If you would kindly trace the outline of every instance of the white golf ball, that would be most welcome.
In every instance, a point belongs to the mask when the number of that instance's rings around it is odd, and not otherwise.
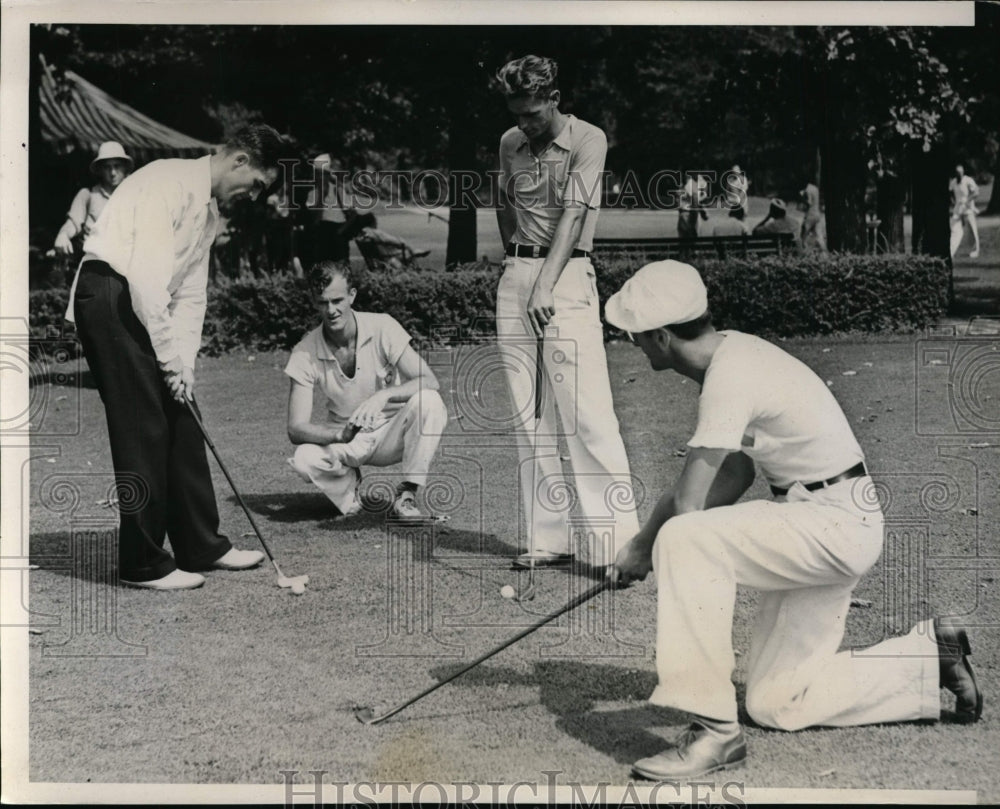
[[[514,598],[515,594],[515,590],[512,586],[508,584],[503,586],[500,590],[500,594],[503,598],[508,599]]]
[[[296,595],[300,595],[304,594],[305,590],[305,586],[301,582],[297,582],[291,586],[291,592]]]

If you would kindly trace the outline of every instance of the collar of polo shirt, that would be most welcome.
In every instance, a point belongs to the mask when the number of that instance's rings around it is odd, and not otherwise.
[[[356,337],[356,351],[361,346],[371,340],[373,336],[369,328],[365,318],[357,318],[358,312],[352,311],[355,316],[355,321],[357,330]],[[335,360],[336,358],[326,338],[325,332],[321,329],[320,335],[321,335],[320,346],[317,355],[320,359],[327,360]]]
[[[572,124],[575,119],[572,114],[566,114],[566,122],[559,134],[546,146],[546,150],[552,145],[556,145],[565,151],[569,151],[571,147],[571,130]],[[522,139],[516,150],[519,151],[529,146],[529,140],[523,132],[519,132]]]

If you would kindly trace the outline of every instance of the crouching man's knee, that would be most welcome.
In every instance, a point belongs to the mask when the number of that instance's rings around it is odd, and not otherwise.
[[[444,429],[447,423],[447,410],[442,398],[437,390],[427,389],[421,389],[410,399],[410,405],[416,409],[421,426],[421,431],[426,434],[440,434]]]
[[[288,462],[292,469],[305,480],[309,481],[316,470],[325,462],[326,454],[325,448],[315,444],[300,444],[296,448],[292,458]]]
[[[656,545],[656,554],[665,564],[674,566],[687,564],[691,557],[700,557],[704,555],[709,544],[710,536],[706,536],[701,519],[701,511],[674,516],[662,525],[657,534]]]

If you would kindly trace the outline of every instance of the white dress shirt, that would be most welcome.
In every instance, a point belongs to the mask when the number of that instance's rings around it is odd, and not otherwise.
[[[84,244],[84,260],[103,260],[128,281],[133,310],[148,332],[157,358],[161,363],[180,357],[184,366],[193,367],[199,349],[207,299],[206,292],[210,251],[218,224],[218,208],[211,192],[210,156],[193,160],[171,159],[154,161],[127,177],[114,192]],[[66,319],[74,320],[73,306],[76,284],[75,278]]]

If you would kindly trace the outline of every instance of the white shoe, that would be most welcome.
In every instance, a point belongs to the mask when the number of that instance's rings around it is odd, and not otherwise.
[[[212,564],[213,568],[225,570],[243,570],[252,568],[257,566],[263,561],[265,557],[263,553],[259,551],[240,550],[235,548],[232,548]]]
[[[974,259],[979,257],[980,253],[979,249],[974,249],[969,253],[969,257]]]
[[[165,576],[155,580],[145,581],[132,581],[120,579],[121,583],[128,586],[139,588],[161,590],[173,590],[194,589],[202,586],[205,581],[205,577],[198,573],[176,569]]]
[[[345,519],[353,517],[359,514],[364,510],[363,505],[357,497],[355,497],[350,504],[341,510],[339,517]]]

